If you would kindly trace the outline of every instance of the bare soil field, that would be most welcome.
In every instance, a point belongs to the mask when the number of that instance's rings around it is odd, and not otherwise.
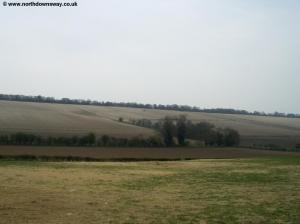
[[[144,118],[156,121],[167,115],[176,116],[180,114],[186,114],[191,121],[196,122],[206,121],[212,123],[218,127],[230,127],[240,131],[243,145],[252,144],[275,144],[287,146],[295,146],[296,143],[300,143],[300,118],[294,118],[266,117],[257,116],[237,115],[219,114],[195,112],[183,112],[159,110],[131,108],[70,105],[57,104],[0,101],[0,133],[30,132],[40,135],[50,135],[54,136],[71,135],[81,135],[89,132],[93,132],[97,135],[106,134],[117,137],[131,137],[139,135],[148,136],[155,134],[153,130],[128,124],[125,122],[119,122],[117,118],[121,117],[126,121],[133,119],[140,119]]]
[[[239,224],[299,224],[300,216],[300,162],[299,157],[274,157],[270,158],[218,159],[179,161],[127,162],[51,162],[29,161],[10,161],[0,160],[0,224],[39,224],[43,223],[52,224],[147,224],[218,224],[222,223]]]
[[[34,147],[26,146],[0,146],[0,156],[24,156],[22,155],[35,156],[60,157],[74,157],[89,158],[103,160],[125,159],[148,160],[154,159],[161,160],[195,159],[213,159],[236,158],[245,158],[271,156],[298,156],[300,159],[300,153],[285,152],[281,152],[266,150],[259,150],[239,148],[113,148],[77,147],[44,147],[32,146]]]

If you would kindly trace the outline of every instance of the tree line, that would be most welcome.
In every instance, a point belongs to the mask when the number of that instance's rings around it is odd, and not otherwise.
[[[270,113],[261,112],[257,111],[251,112],[244,110],[239,110],[228,108],[223,108],[203,109],[194,106],[182,105],[172,104],[174,105],[150,104],[144,104],[132,102],[121,102],[99,101],[91,100],[75,99],[71,99],[67,98],[57,99],[53,97],[37,96],[15,95],[4,94],[0,94],[0,100],[17,101],[29,102],[50,103],[67,104],[84,105],[105,106],[120,107],[141,108],[148,109],[171,110],[175,111],[196,112],[216,113],[227,114],[254,115],[259,116],[287,117],[290,118],[300,118],[300,114],[288,113],[282,113],[278,112]]]
[[[123,138],[118,138],[106,135],[103,135],[100,137],[98,139],[94,133],[90,133],[82,136],[62,137],[51,137],[53,136],[43,137],[38,135],[26,133],[19,132],[12,134],[4,135],[0,135],[0,145],[19,145],[42,146],[89,146],[112,147],[163,147],[164,145],[162,139],[158,136],[153,136],[146,138],[141,137]]]

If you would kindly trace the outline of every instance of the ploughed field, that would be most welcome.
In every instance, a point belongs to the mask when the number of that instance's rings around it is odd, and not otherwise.
[[[257,224],[280,223],[298,224],[300,219],[300,158],[295,156],[278,156],[266,158],[217,159],[178,161],[126,162],[52,162],[0,160],[0,224],[22,224],[27,223],[36,224],[45,223],[52,224],[62,223],[66,224],[121,223],[213,223],[253,223]]]
[[[194,122],[200,122],[207,121],[219,127],[230,127],[238,130],[241,135],[241,144],[245,145],[250,144],[273,144],[285,146],[295,146],[295,144],[300,143],[300,118],[286,118],[220,114],[196,112],[184,112],[161,110],[131,108],[92,106],[55,104],[39,103],[0,101],[0,134],[6,134],[20,132],[32,133],[44,136],[64,136],[81,135],[93,132],[98,136],[105,134],[116,137],[132,137],[140,135],[146,137],[156,134],[153,130],[128,124],[127,122],[132,119],[138,120],[144,118],[149,119],[155,122],[167,115],[176,116],[183,114],[187,115],[188,119]],[[117,121],[121,116],[125,122]]]
[[[242,148],[193,148],[189,147],[185,148],[180,147],[174,148],[128,148],[116,147],[118,148],[110,147],[105,148],[103,147],[98,148],[96,147],[56,147],[34,146],[0,146],[0,157],[5,158],[18,158],[18,159],[34,157],[47,158],[51,160],[56,159],[82,160],[86,159],[103,160],[169,160],[192,159],[209,159],[240,158],[263,157],[268,156],[291,156],[300,157],[300,153],[294,152],[283,152],[267,150],[258,150]]]

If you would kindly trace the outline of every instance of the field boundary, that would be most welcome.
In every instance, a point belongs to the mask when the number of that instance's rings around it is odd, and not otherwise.
[[[87,162],[134,162],[141,161],[139,162],[148,161],[179,161],[196,160],[196,158],[177,158],[173,159],[163,158],[115,158],[103,158],[103,159],[88,157],[67,156],[45,156],[25,155],[19,155],[15,156],[9,155],[2,156],[4,155],[0,155],[0,161],[31,161],[52,162],[78,162],[82,161]]]
[[[223,159],[248,158],[278,156],[300,156],[300,153],[294,152],[286,152],[266,150],[260,150],[240,148],[178,148],[118,148],[74,147],[51,147],[41,146],[43,147],[35,146],[32,147],[28,146],[0,146],[0,160],[29,160],[52,161],[166,161],[204,159]]]

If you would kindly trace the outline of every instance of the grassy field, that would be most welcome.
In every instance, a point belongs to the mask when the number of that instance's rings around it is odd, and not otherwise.
[[[99,135],[106,134],[118,137],[131,137],[139,135],[149,136],[155,134],[152,130],[131,125],[117,121],[120,116],[125,120],[146,118],[155,121],[162,118],[167,115],[173,115],[186,114],[190,120],[194,122],[207,121],[212,123],[219,127],[231,127],[238,130],[242,137],[242,144],[265,143],[269,143],[288,146],[295,146],[296,143],[300,143],[300,118],[283,118],[220,114],[193,112],[183,112],[143,109],[127,108],[71,105],[19,102],[0,101],[0,133],[30,132],[40,135],[50,135],[54,136],[61,135],[79,135],[93,132]]]
[[[155,223],[256,223],[300,223],[300,157],[273,157],[271,158],[230,159],[159,162],[62,162],[6,161],[0,160],[0,223],[8,224],[73,223]]]

